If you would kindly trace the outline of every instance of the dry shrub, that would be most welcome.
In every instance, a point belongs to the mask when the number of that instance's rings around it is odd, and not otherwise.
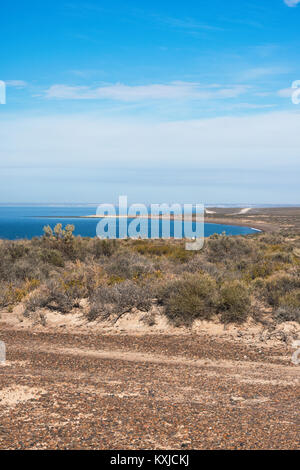
[[[190,259],[185,263],[180,266],[181,273],[182,272],[199,273],[204,272],[214,277],[218,277],[219,273],[219,270],[215,263],[208,262],[202,254],[197,254]]]
[[[12,306],[19,303],[27,297],[29,293],[35,290],[40,285],[40,281],[36,279],[28,280],[23,282],[15,284],[10,283],[6,284],[0,284],[0,306],[3,307]]]
[[[246,282],[251,286],[251,293],[261,305],[273,307],[275,320],[294,319],[299,318],[298,292],[300,288],[300,259],[298,255],[300,240],[299,235],[263,234],[247,237],[228,237],[220,234],[210,237],[201,252],[189,252],[185,250],[183,241],[145,240],[104,240],[73,236],[73,227],[63,228],[59,225],[55,231],[47,229],[44,237],[11,242],[3,240],[0,244],[0,306],[9,308],[25,299],[29,309],[45,307],[64,312],[72,311],[82,297],[94,301],[94,315],[119,312],[137,305],[144,307],[138,300],[139,292],[143,292],[146,304],[151,303],[149,299],[158,287],[157,300],[164,305],[166,313],[174,324],[191,324],[195,318],[211,318],[216,313],[225,321],[242,321],[248,314],[246,304],[250,294]],[[102,291],[103,299],[99,299],[98,291]],[[135,281],[128,284],[126,280]]]
[[[4,307],[8,306],[10,302],[9,297],[9,293],[8,286],[7,286],[2,283],[0,283],[0,307]]]
[[[170,259],[174,261],[185,262],[193,256],[192,252],[185,250],[185,247],[183,245],[173,244],[161,243],[150,241],[136,241],[133,245],[134,248],[138,253],[152,257],[165,257]]]
[[[261,290],[263,298],[272,306],[278,307],[279,305],[280,298],[284,296],[294,289],[300,288],[300,277],[291,275],[287,273],[281,272],[273,275],[263,281]]]
[[[105,257],[109,257],[113,255],[113,254],[116,250],[116,241],[114,240],[101,240],[98,238],[96,238],[89,241],[88,248],[91,254],[97,259],[101,258],[103,256]]]
[[[274,320],[279,323],[292,321],[300,323],[300,310],[292,307],[286,306],[281,306],[275,311],[274,316]]]
[[[104,270],[97,264],[92,262],[88,265],[77,260],[75,263],[69,263],[64,271],[54,277],[60,284],[63,291],[70,297],[74,299],[78,299],[90,297],[99,285],[104,282]]]
[[[300,324],[300,288],[290,292],[279,299],[279,308],[275,311],[274,318],[277,322],[290,321],[296,321]]]
[[[34,312],[38,309],[42,308],[46,308],[60,312],[65,314],[70,312],[75,305],[74,299],[64,291],[60,283],[56,281],[51,280],[42,289],[38,291],[33,293],[28,299],[25,304],[25,315]]]
[[[32,313],[33,313],[37,310],[42,308],[46,308],[49,304],[51,300],[50,292],[49,291],[46,287],[42,287],[42,288],[32,293],[32,295],[26,300],[25,304],[25,308],[24,315],[28,316]]]
[[[114,256],[110,258],[110,262],[105,267],[107,273],[111,276],[115,276],[121,280],[128,279],[137,279],[146,276],[155,272],[155,267],[153,262],[147,258],[135,253],[125,252]]]
[[[279,305],[281,306],[285,306],[300,310],[300,289],[295,289],[279,299]]]
[[[238,237],[229,237],[225,235],[219,235],[215,234],[208,239],[207,247],[206,248],[208,261],[213,262],[220,262],[226,260],[238,260],[243,257],[252,258],[256,258],[256,251],[255,246],[252,240],[246,238]]]
[[[72,308],[78,306],[80,299],[90,297],[94,291],[103,281],[103,270],[98,264],[85,265],[79,261],[73,264],[69,262],[68,269],[53,274],[51,278],[46,279],[43,284],[43,288],[28,299],[26,306],[27,310],[33,310],[44,307],[66,313],[72,310]],[[20,301],[26,295],[22,295],[22,298],[18,299]],[[19,293],[19,289],[15,292]]]
[[[51,265],[58,267],[64,267],[65,263],[64,259],[60,251],[56,249],[49,249],[45,248],[47,249],[41,250],[40,255],[41,258],[44,263],[48,263]]]
[[[197,275],[190,274],[185,276],[184,279],[174,281],[166,285],[161,291],[158,296],[159,300],[165,307],[165,312],[170,321],[177,326],[184,325],[190,326],[194,320],[199,318],[204,319],[210,319],[212,315],[216,312],[217,302],[218,298],[216,281],[212,277],[207,274]]]
[[[17,241],[19,242],[8,242],[8,246],[7,247],[9,255],[12,261],[15,261],[26,256],[29,252],[30,251],[28,246],[27,246],[22,242]]]
[[[247,319],[251,303],[250,291],[246,284],[237,280],[225,282],[220,291],[219,310],[221,314],[221,321],[225,323],[242,323]]]
[[[282,251],[278,251],[267,255],[265,258],[272,263],[279,264],[292,264],[293,260],[293,254],[291,253],[286,252]]]
[[[91,307],[87,318],[91,321],[99,317],[105,320],[113,315],[121,316],[120,315],[129,311],[133,308],[136,308],[143,311],[147,311],[151,306],[152,295],[150,289],[144,287],[135,283],[135,282],[128,280],[121,283],[110,286],[103,286],[98,288],[94,294],[93,298],[91,300]]]
[[[142,320],[145,325],[149,327],[152,327],[156,325],[156,316],[154,312],[150,312],[152,313],[147,313],[143,316]]]
[[[38,256],[32,253],[30,256],[23,258],[19,258],[13,261],[9,261],[6,257],[1,259],[0,268],[0,279],[3,281],[15,283],[19,281],[24,281],[28,279],[37,279],[42,280],[48,277],[50,270],[50,266],[45,264],[40,260]]]
[[[79,299],[88,297],[89,289],[89,285],[87,277],[87,273],[84,266],[79,260],[75,265],[71,265],[57,279],[60,283],[62,291],[69,297],[73,299]]]

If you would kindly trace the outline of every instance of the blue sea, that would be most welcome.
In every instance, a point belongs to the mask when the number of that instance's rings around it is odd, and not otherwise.
[[[89,237],[96,237],[96,229],[99,219],[81,219],[76,217],[96,214],[97,206],[88,205],[84,206],[67,205],[40,206],[14,206],[0,206],[0,238],[12,240],[27,238],[25,239],[30,239],[43,234],[43,227],[49,225],[53,228],[58,223],[64,225],[71,224],[75,226],[74,234]],[[245,227],[206,223],[204,227],[204,232],[205,238],[216,233],[220,234],[224,232],[228,235],[245,235],[255,233],[255,229]],[[171,221],[170,236],[174,235],[175,226],[177,224],[183,225],[183,221]],[[116,222],[118,234],[118,219]],[[151,235],[149,227],[148,236]],[[126,221],[129,225],[131,220]],[[161,234],[161,225],[160,227],[160,236]]]

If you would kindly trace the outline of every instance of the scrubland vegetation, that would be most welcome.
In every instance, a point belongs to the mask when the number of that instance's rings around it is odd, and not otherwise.
[[[161,307],[171,324],[190,326],[195,319],[218,320],[224,323],[243,323],[250,317],[262,322],[267,314],[274,322],[293,321],[300,322],[300,234],[270,234],[262,233],[248,236],[228,237],[224,235],[215,235],[206,240],[204,249],[199,252],[185,251],[184,241],[142,240],[100,240],[73,236],[73,226],[68,226],[63,230],[59,224],[53,231],[49,227],[45,227],[43,236],[32,240],[0,241],[0,308],[11,310],[21,301],[25,306],[25,315],[44,309],[54,310],[65,314],[81,308],[82,299],[86,299],[83,313],[89,321],[110,319],[113,323],[125,313],[137,309],[145,312],[145,320],[151,325],[155,320],[150,310],[155,306]]]

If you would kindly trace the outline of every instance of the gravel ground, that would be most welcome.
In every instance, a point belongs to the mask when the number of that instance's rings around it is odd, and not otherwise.
[[[0,338],[7,345],[7,360],[5,365],[0,367],[0,449],[235,449],[299,449],[299,367],[290,362],[292,351],[286,346],[262,349],[202,335],[169,336],[165,335],[77,334],[25,331],[16,330],[8,325],[1,325]]]

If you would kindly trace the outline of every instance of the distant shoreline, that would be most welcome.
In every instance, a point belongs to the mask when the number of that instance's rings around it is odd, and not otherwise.
[[[209,225],[210,224],[244,227],[255,230],[259,232],[268,232],[273,231],[273,227],[269,227],[267,224],[257,223],[253,221],[246,223],[246,222],[228,218],[224,219],[216,217],[209,217],[208,220],[205,216],[204,223]],[[53,215],[49,216],[32,216],[35,218],[60,219],[104,219],[102,218],[113,219],[115,218],[120,219],[136,219],[138,218],[143,219],[164,220],[168,220],[168,217],[162,216],[153,216],[149,215],[147,216],[143,215],[139,216],[113,215],[104,215],[100,216],[95,214],[92,215],[80,216],[71,215],[65,216],[60,215],[58,216]],[[197,215],[193,214],[194,215],[186,216],[186,220],[191,221],[195,221]],[[183,221],[183,217],[175,217],[171,215],[170,218],[172,220]]]
[[[300,230],[300,205],[296,204],[276,205],[269,205],[269,207],[261,205],[244,205],[239,205],[228,205],[206,206],[204,220],[205,224],[209,224],[228,225],[253,229],[268,233],[277,233],[283,230]],[[50,221],[53,219],[67,220],[93,219],[98,220],[104,217],[98,216],[95,212],[89,215],[46,215],[32,215],[29,217],[44,218]],[[151,215],[146,216],[129,216],[128,219],[135,219],[138,217],[149,218]],[[124,219],[124,216],[112,215],[114,216],[104,216],[108,218],[115,217]],[[195,215],[189,214],[189,220],[195,220]],[[164,215],[158,216],[151,216],[156,218],[163,219]],[[23,217],[26,218],[26,211],[24,211]],[[40,213],[43,214],[42,205]],[[176,220],[181,220],[181,218],[176,217]]]

